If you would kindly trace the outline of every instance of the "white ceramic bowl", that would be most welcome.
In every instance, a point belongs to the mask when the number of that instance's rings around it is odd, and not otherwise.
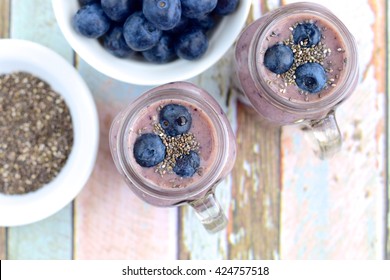
[[[74,142],[72,150],[65,165],[55,179],[35,192],[17,195],[6,195],[0,192],[0,226],[13,226],[27,224],[43,219],[55,213],[72,201],[81,190],[87,181],[93,169],[97,155],[99,131],[97,110],[91,94],[85,83],[78,73],[68,62],[55,52],[38,44],[29,41],[9,39],[0,39],[0,74],[22,71],[28,72],[49,83],[54,90],[63,96],[70,110],[73,124],[74,136]]]
[[[203,72],[217,62],[227,51],[234,43],[245,23],[250,10],[251,0],[241,0],[237,9],[233,14],[224,17],[213,32],[209,42],[209,48],[203,57],[195,61],[190,61],[179,59],[169,63],[160,65],[128,58],[124,59],[115,57],[106,51],[99,43],[96,39],[92,39],[86,38],[75,32],[70,21],[79,8],[78,0],[52,0],[52,4],[57,21],[65,37],[75,51],[89,64],[97,70],[112,78],[129,83],[143,85],[154,85],[163,84],[174,81],[187,80]]]

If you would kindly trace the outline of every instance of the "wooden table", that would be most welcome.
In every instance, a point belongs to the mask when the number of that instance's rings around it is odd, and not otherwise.
[[[0,228],[0,259],[377,259],[390,258],[387,152],[388,108],[387,91],[387,13],[385,0],[345,0],[313,1],[325,4],[346,24],[357,40],[360,60],[360,83],[351,99],[339,108],[337,115],[344,139],[343,150],[330,160],[321,161],[314,156],[301,132],[295,127],[272,129],[264,127],[250,109],[236,101],[236,92],[231,82],[232,70],[232,50],[216,65],[191,81],[205,88],[224,106],[237,135],[238,157],[233,173],[218,187],[217,197],[221,200],[229,219],[228,228],[217,234],[208,236],[189,207],[161,209],[146,204],[133,195],[117,173],[110,156],[108,144],[108,131],[112,117],[125,105],[149,88],[117,82],[95,71],[74,53],[57,26],[49,0],[0,0],[0,38],[22,38],[40,43],[53,49],[75,66],[93,92],[98,109],[101,127],[99,152],[95,168],[89,182],[75,200],[55,215],[36,223],[20,227]],[[252,19],[268,10],[294,1],[254,0]]]

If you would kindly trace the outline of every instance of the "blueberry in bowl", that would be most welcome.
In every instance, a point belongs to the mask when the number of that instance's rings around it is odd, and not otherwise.
[[[72,24],[74,29],[79,33],[86,37],[91,38],[97,38],[103,35],[109,30],[111,22],[110,20],[104,12],[100,4],[94,3],[89,5],[86,5],[79,9],[72,19]]]
[[[135,11],[135,4],[136,2],[132,0],[101,0],[101,5],[103,10],[109,18],[113,21],[119,22],[123,22],[129,15]]]
[[[131,0],[132,4],[125,18],[115,18],[108,10],[108,3],[121,2],[123,7],[127,7],[125,0],[106,0],[103,10],[102,0],[91,1],[85,0],[53,0],[52,3],[57,22],[66,39],[78,55],[87,63],[97,70],[110,77],[123,82],[141,85],[157,85],[179,80],[187,80],[205,71],[220,59],[234,43],[238,35],[245,24],[251,5],[250,1],[240,0],[235,11],[225,16],[216,14],[216,5],[212,11],[195,18],[186,17],[183,13],[183,1],[163,0]],[[105,19],[109,20],[109,25],[102,31],[92,36],[99,39],[86,37],[73,26],[74,18],[78,11],[89,5],[97,5],[105,14]],[[206,50],[188,55],[177,56],[176,52],[173,56],[170,47],[168,52],[153,52],[148,50],[163,50],[168,45],[176,46],[176,41],[185,33],[200,28],[207,38]],[[104,40],[115,26],[122,26],[126,44],[136,53],[129,55],[118,55],[105,47]],[[156,21],[149,14],[152,9],[144,9],[149,4],[153,4],[157,15],[163,11],[170,11],[175,13],[168,13],[165,22],[160,18]],[[138,16],[138,24],[130,25],[129,17],[139,12],[145,17],[141,34],[135,34],[140,25],[142,16]],[[95,28],[95,24],[91,23],[87,27]],[[161,37],[170,36],[169,40]],[[181,15],[177,22],[179,10]],[[178,48],[174,47],[175,53]],[[188,56],[191,60],[184,58]]]
[[[172,37],[168,36],[164,33],[160,38],[160,39],[155,46],[150,49],[143,51],[142,54],[143,56],[147,61],[160,64],[169,62],[177,58],[174,48]]]
[[[123,32],[125,40],[128,45],[132,50],[137,51],[143,51],[151,48],[155,46],[159,40],[162,35],[162,31],[157,28],[147,20],[145,16],[140,12],[136,12],[129,16],[123,26]]]
[[[127,44],[124,38],[123,33],[123,27],[121,26],[115,26],[111,28],[111,30],[104,36],[103,43],[104,47],[112,54],[120,58],[127,57],[135,53],[135,51],[130,48]]]
[[[210,13],[214,10],[217,5],[218,0],[181,0],[182,7],[182,11],[183,15],[189,18],[197,18],[202,17]]]
[[[144,0],[142,9],[143,13],[148,20],[158,28],[161,30],[169,30],[175,27],[179,22],[181,18],[182,9],[181,8],[181,0]]]
[[[200,28],[190,28],[180,36],[178,38],[175,43],[175,50],[178,57],[188,60],[195,60],[201,57],[207,50],[209,42],[207,36],[204,31]]]

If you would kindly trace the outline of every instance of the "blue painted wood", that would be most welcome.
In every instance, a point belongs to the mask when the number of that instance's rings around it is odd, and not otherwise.
[[[8,38],[9,36],[9,1],[7,0],[0,0],[0,38]],[[7,245],[6,244],[6,240],[7,228],[1,227],[0,228],[0,260],[5,259],[7,254],[6,249]]]
[[[8,258],[13,259],[72,259],[73,221],[72,203],[53,216],[39,222],[30,225],[8,228]],[[46,46],[56,51],[71,63],[73,60],[73,52],[59,30],[51,6],[51,1],[43,0],[13,0],[11,5],[10,28],[10,37],[14,38],[30,40]]]
[[[29,225],[8,228],[8,254],[7,259],[23,259],[21,260],[31,259],[52,260],[56,259],[63,260],[72,259],[73,252],[72,251],[72,223],[71,219],[72,211],[72,204],[70,204],[61,211],[46,219]]]

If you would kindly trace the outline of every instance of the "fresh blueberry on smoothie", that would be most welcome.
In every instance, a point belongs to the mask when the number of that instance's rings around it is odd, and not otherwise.
[[[200,165],[200,159],[198,153],[194,152],[195,151],[190,151],[190,153],[182,156],[177,159],[176,164],[173,170],[177,175],[182,177],[185,178],[192,177],[197,171]]]
[[[298,87],[310,93],[316,93],[322,90],[326,84],[327,78],[325,71],[322,65],[315,63],[305,63],[298,67],[295,72],[296,77],[295,81]]]
[[[305,47],[310,47],[319,43],[321,39],[321,32],[316,24],[308,22],[304,22],[306,23],[300,23],[294,28],[293,33],[293,39],[295,44],[300,44]]]
[[[139,136],[136,140],[134,144],[134,156],[138,164],[144,167],[152,167],[163,161],[165,157],[166,148],[161,139],[158,135],[151,133],[147,133]]]
[[[294,61],[294,55],[292,50],[287,46],[283,44],[277,44],[267,49],[267,50],[264,56],[264,64],[268,69],[274,73],[279,74],[281,74],[287,72],[291,67]]]
[[[159,115],[160,123],[161,126],[164,130],[167,135],[172,136],[177,136],[186,133],[190,130],[192,121],[192,117],[187,108],[181,105],[175,104],[169,104],[162,108]]]

